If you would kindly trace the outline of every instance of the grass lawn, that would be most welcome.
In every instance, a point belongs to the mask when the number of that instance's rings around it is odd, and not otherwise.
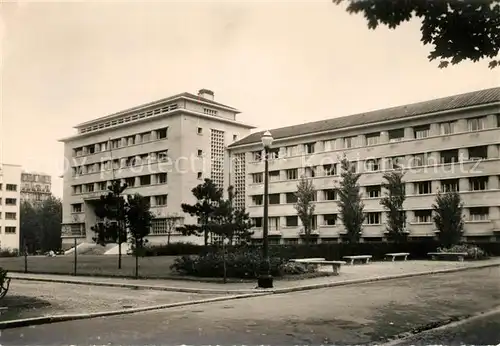
[[[118,269],[118,255],[80,255],[77,259],[77,275],[88,276],[125,277],[135,277],[135,257],[126,255],[122,256],[122,268]],[[207,282],[217,282],[222,281],[222,278],[203,278],[183,276],[171,271],[170,267],[177,256],[155,256],[139,258],[139,277],[146,279],[172,279]],[[43,256],[28,256],[28,273],[58,274],[67,275],[74,275],[74,258],[72,254],[66,256],[49,257]],[[12,272],[24,272],[24,257],[6,257],[0,258],[0,267]],[[329,273],[319,272],[300,275],[296,275],[275,279],[294,280],[331,275]],[[245,279],[228,279],[228,282],[236,282],[255,281],[255,279],[243,280]]]

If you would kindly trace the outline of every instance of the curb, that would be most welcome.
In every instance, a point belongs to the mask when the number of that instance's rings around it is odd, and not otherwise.
[[[37,317],[0,322],[0,330],[30,326],[35,325],[55,323],[76,320],[87,319],[120,315],[156,310],[172,308],[185,306],[196,305],[214,302],[227,301],[254,297],[268,295],[271,293],[254,293],[252,294],[245,294],[197,300],[180,302],[153,306],[101,312],[81,314],[75,314],[61,315]]]
[[[492,263],[467,267],[444,269],[429,271],[408,273],[366,278],[316,284],[289,287],[285,288],[265,289],[259,290],[257,293],[255,289],[226,290],[222,289],[201,289],[193,288],[152,285],[143,284],[123,283],[96,281],[82,281],[67,279],[60,279],[29,277],[10,277],[17,280],[46,282],[76,284],[95,286],[103,286],[136,289],[144,289],[184,293],[207,294],[227,294],[240,295],[261,293],[279,294],[310,290],[340,286],[355,284],[361,284],[381,281],[415,277],[429,275],[451,273],[469,270],[489,268],[500,266],[500,263]]]
[[[399,338],[390,341],[377,346],[397,346],[404,343],[410,342],[416,337],[429,334],[434,332],[456,327],[476,320],[482,318],[492,315],[500,313],[500,306],[498,306],[493,309],[483,312],[477,313],[463,319],[456,321],[434,328],[419,332],[419,333],[412,334]]]

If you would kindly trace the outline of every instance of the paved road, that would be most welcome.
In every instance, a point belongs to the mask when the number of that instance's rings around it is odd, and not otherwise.
[[[383,341],[395,335],[411,330],[414,326],[425,325],[433,321],[445,320],[453,316],[463,316],[489,310],[494,306],[500,306],[500,268],[491,268],[444,275],[436,275],[353,286],[347,286],[238,300],[104,318],[75,321],[15,329],[4,330],[0,339],[0,345],[139,345],[147,344],[164,345],[186,344],[197,345],[217,344],[221,345],[252,344],[290,345],[295,344],[364,344]]]
[[[416,345],[414,346],[437,345],[446,345],[450,346],[459,345],[496,345],[500,344],[500,311],[499,313],[482,318],[453,328],[449,328],[419,335],[414,337],[407,342],[400,344],[405,346]]]

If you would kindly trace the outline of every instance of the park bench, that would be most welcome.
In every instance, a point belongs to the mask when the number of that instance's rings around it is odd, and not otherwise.
[[[290,259],[290,262],[306,263],[310,261],[322,261],[327,260],[324,258],[305,258],[301,259]]]
[[[434,260],[435,260],[439,258],[439,257],[450,258],[457,258],[459,262],[460,261],[464,261],[465,256],[467,256],[467,253],[465,252],[431,252],[427,254],[430,255],[433,261]]]
[[[394,262],[396,257],[404,257],[404,261],[406,261],[408,256],[411,254],[409,253],[389,253],[385,255],[386,259],[388,257],[392,257],[392,262]]]
[[[357,260],[366,261],[363,263],[368,264],[373,255],[355,255],[353,256],[343,256],[344,259],[350,260],[350,265],[353,265],[355,260]]]

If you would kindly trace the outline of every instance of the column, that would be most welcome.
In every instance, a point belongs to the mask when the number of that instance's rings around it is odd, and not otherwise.
[[[120,139],[120,147],[124,147],[127,146],[128,142],[127,144],[127,139],[124,137]]]
[[[489,211],[489,219],[492,220],[500,220],[500,207],[490,206]]]
[[[127,158],[121,158],[120,161],[120,168],[122,168],[126,167],[126,164]]]
[[[344,149],[344,142],[343,138],[339,138],[335,139],[335,149],[337,150],[341,149]]]
[[[279,158],[282,158],[286,157],[286,147],[280,147],[279,150]]]
[[[157,184],[157,175],[155,174],[151,174],[150,177],[151,181],[151,185]]]
[[[380,143],[383,144],[388,143],[389,141],[389,135],[388,131],[381,131],[380,134]]]
[[[462,192],[469,191],[469,182],[468,178],[460,178],[459,181],[459,191]]]
[[[495,144],[491,145],[488,145],[487,150],[487,156],[489,159],[494,158],[500,158],[499,147],[499,145]]]
[[[409,127],[404,129],[404,139],[406,140],[410,139],[414,139],[414,131],[412,127]]]
[[[140,186],[140,177],[134,177],[135,183],[134,181],[134,185],[135,187]]]
[[[496,175],[493,175],[488,177],[488,190],[499,189],[499,181],[500,177]]]
[[[437,193],[438,190],[442,190],[439,188],[441,187],[440,185],[440,181],[436,180],[432,180],[434,181],[431,181],[431,193]]]
[[[366,142],[366,136],[364,135],[358,135],[356,139],[356,143],[355,147],[363,147],[367,145]]]
[[[432,166],[437,165],[441,163],[440,152],[438,152],[434,151],[427,154],[427,164]]]
[[[415,191],[414,193],[414,183],[412,182],[408,182],[406,183],[405,184],[405,189],[406,195],[414,195]]]
[[[460,148],[459,151],[459,160],[460,162],[464,162],[469,160],[469,153],[467,148]]]
[[[438,136],[440,133],[439,123],[431,123],[430,126],[429,136]]]
[[[468,119],[460,119],[457,121],[456,132],[458,133],[462,132],[466,132],[468,131],[467,120]]]
[[[157,132],[156,130],[152,130],[151,133],[151,140],[155,140],[159,139],[157,137]]]
[[[497,126],[497,117],[496,119],[497,114],[491,114],[486,117],[486,128],[496,128]]]

